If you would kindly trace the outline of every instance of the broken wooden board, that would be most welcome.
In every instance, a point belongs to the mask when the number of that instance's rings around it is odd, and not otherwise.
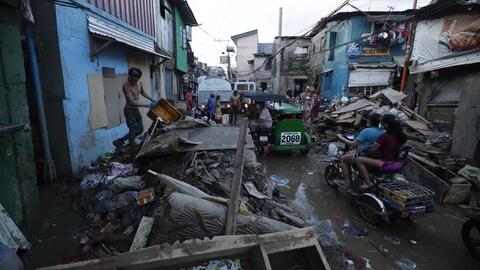
[[[346,106],[337,111],[332,112],[332,115],[337,115],[349,112],[356,111],[365,107],[372,106],[374,103],[366,99],[361,99],[356,102]]]
[[[167,134],[172,134],[178,137],[201,143],[196,145],[179,145],[178,151],[183,152],[199,151],[222,150],[233,150],[237,148],[237,143],[239,132],[239,128],[235,127],[207,127],[205,128],[181,129],[169,131]],[[254,148],[252,137],[247,132],[245,147],[250,149]]]
[[[135,251],[146,247],[148,242],[153,225],[154,221],[154,219],[150,217],[143,216],[137,230],[130,248],[130,251]]]
[[[143,269],[147,270],[154,269],[171,270],[191,267],[207,261],[223,258],[245,258],[253,267],[247,269],[269,270],[276,269],[293,269],[276,266],[283,260],[288,260],[287,263],[299,265],[314,265],[316,270],[331,270],[322,249],[312,228],[305,228],[260,235],[217,236],[211,239],[197,240],[188,240],[182,243],[164,244],[150,247],[136,251],[124,253],[117,256],[42,268],[38,270],[52,270],[75,269],[79,270],[120,269]],[[298,260],[291,259],[299,254],[304,255]]]
[[[259,191],[258,190],[253,183],[254,182],[245,182],[243,185],[245,188],[248,194],[256,198],[261,199],[266,199],[271,198],[264,194]]]
[[[424,136],[429,137],[432,135],[432,130],[424,123],[419,121],[413,120],[407,120],[402,122],[407,125],[409,127],[415,130]]]

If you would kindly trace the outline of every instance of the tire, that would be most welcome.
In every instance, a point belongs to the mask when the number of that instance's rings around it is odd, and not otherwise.
[[[381,206],[375,200],[370,197],[364,197],[362,194],[357,200],[357,202],[359,206],[359,210],[361,218],[368,223],[375,226],[380,225],[384,219],[383,220],[383,216],[379,213],[381,213]]]
[[[473,256],[477,258],[480,258],[480,219],[476,218],[473,218],[468,220],[463,224],[461,232],[462,234],[462,238],[465,245],[469,251],[472,255]]]
[[[333,182],[338,179],[340,176],[340,171],[333,165],[329,165],[325,168],[324,175],[325,180],[329,186],[334,188],[338,188],[338,185]]]

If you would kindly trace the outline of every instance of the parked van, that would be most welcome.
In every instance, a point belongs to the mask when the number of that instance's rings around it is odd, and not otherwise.
[[[231,84],[232,90],[236,90],[241,93],[243,92],[256,91],[256,84],[253,82],[232,82]]]
[[[209,78],[202,80],[199,84],[197,93],[198,97],[198,103],[200,107],[201,105],[202,110],[206,108],[206,104],[210,94],[214,94],[216,96],[220,96],[221,106],[223,110],[227,109],[229,106],[230,97],[232,96],[233,92],[230,84],[227,80],[216,78]]]

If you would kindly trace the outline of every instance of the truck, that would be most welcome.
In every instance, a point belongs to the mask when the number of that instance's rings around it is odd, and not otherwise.
[[[221,105],[222,111],[227,111],[229,108],[229,104],[230,98],[233,93],[230,82],[226,80],[217,78],[208,78],[203,80],[199,84],[197,92],[198,98],[198,104],[202,110],[206,109],[207,102],[210,94],[214,94],[216,98],[216,96],[220,96]]]

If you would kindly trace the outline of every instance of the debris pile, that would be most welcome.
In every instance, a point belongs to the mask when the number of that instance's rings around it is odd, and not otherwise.
[[[163,243],[172,243],[189,239],[202,239],[224,234],[228,202],[234,170],[236,141],[238,137],[238,128],[208,126],[198,120],[186,119],[177,122],[152,135],[152,139],[141,147],[134,165],[115,162],[105,163],[95,167],[83,178],[75,195],[75,205],[84,211],[88,225],[74,233],[74,237],[82,246],[82,256],[69,259],[69,262],[117,255],[121,253]],[[262,164],[257,161],[250,136],[247,135],[242,182],[243,187],[240,194],[240,209],[237,219],[237,234],[261,234],[282,231],[305,226],[307,222],[294,210],[288,206],[277,183],[263,174]]]
[[[426,186],[435,191],[437,201],[460,204],[470,200],[470,208],[480,207],[480,192],[471,179],[459,177],[459,171],[466,166],[466,159],[450,154],[451,138],[450,134],[439,129],[429,121],[400,103],[407,95],[387,87],[366,99],[351,98],[351,103],[341,108],[337,103],[329,109],[320,113],[318,118],[309,124],[313,140],[321,143],[318,149],[327,152],[329,156],[334,157],[342,146],[337,144],[329,145],[327,144],[336,140],[337,134],[350,135],[356,134],[366,126],[368,115],[372,113],[385,114],[394,114],[403,126],[404,132],[408,139],[406,145],[410,147],[409,156],[409,162],[405,171],[405,176],[409,179],[416,181],[420,178],[430,178],[421,184]],[[329,162],[328,157],[324,161]]]

